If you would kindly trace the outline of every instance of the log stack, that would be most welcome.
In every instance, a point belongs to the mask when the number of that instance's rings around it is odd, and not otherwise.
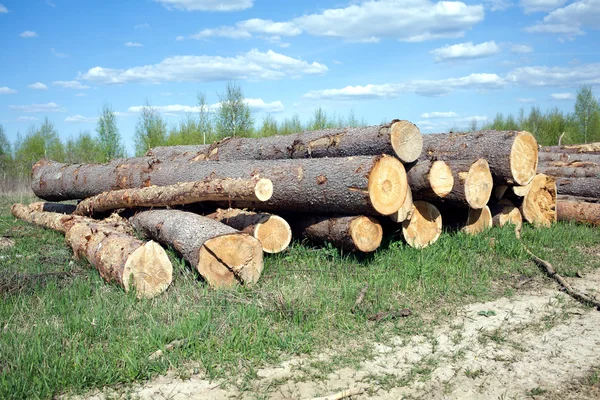
[[[164,147],[152,149],[143,157],[115,160],[102,164],[64,164],[42,159],[33,168],[32,189],[37,196],[48,201],[81,200],[77,206],[62,207],[52,202],[14,214],[19,218],[65,232],[63,219],[68,218],[89,230],[89,224],[102,224],[101,219],[113,211],[125,218],[125,225],[148,239],[173,249],[197,271],[209,285],[215,288],[256,284],[263,269],[263,254],[273,254],[286,250],[293,236],[316,243],[329,243],[345,251],[366,253],[375,251],[382,243],[389,226],[402,237],[407,246],[420,249],[431,245],[439,239],[444,225],[456,227],[469,234],[477,234],[495,225],[513,224],[519,231],[523,220],[538,226],[546,226],[570,213],[585,215],[586,220],[597,218],[600,210],[591,211],[562,201],[561,188],[572,187],[569,200],[600,197],[600,176],[589,176],[597,166],[586,165],[587,170],[561,177],[547,169],[547,162],[576,162],[570,158],[565,161],[559,156],[543,161],[538,172],[538,145],[531,133],[518,131],[484,131],[461,134],[445,133],[422,135],[415,125],[407,121],[394,120],[388,124],[359,128],[333,129],[262,138],[227,138],[210,145]],[[73,238],[70,243],[77,254],[88,258],[102,274],[103,267],[93,263],[95,255],[82,253]],[[50,216],[49,209],[73,215]]]

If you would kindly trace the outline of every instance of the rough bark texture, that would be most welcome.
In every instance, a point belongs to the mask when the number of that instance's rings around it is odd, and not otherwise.
[[[561,152],[559,153],[547,152],[541,149],[539,153],[539,163],[548,162],[591,162],[600,164],[600,153],[567,153]]]
[[[420,156],[422,148],[422,137],[418,128],[413,124],[407,121],[395,120],[388,124],[368,127],[342,128],[305,132],[282,136],[273,136],[261,138],[226,138],[211,145],[160,147],[152,149],[146,155],[166,161],[178,159],[193,160],[235,161],[240,160],[268,160],[298,158],[344,157],[348,156],[389,154],[397,156],[401,161],[406,163],[414,161]]]
[[[433,204],[423,201],[415,201],[414,204],[411,219],[403,222],[403,236],[408,245],[415,248],[424,248],[437,241],[442,231],[442,217],[438,209]]]
[[[43,160],[34,165],[32,188],[38,196],[47,199],[66,199],[87,198],[109,190],[146,187],[153,185],[164,186],[182,182],[188,182],[219,178],[268,178],[274,183],[273,196],[266,202],[234,201],[231,205],[238,208],[253,207],[257,209],[356,214],[378,214],[389,215],[397,211],[404,201],[407,189],[406,173],[402,164],[393,156],[378,156],[292,160],[223,162],[176,162],[145,164],[141,163],[70,165]]]
[[[505,131],[480,131],[471,133],[457,134],[431,134],[423,136],[424,145],[422,158],[428,158],[432,160],[452,160],[485,158],[488,162],[496,184],[524,185],[530,182],[535,175],[538,159],[538,148],[536,139],[529,132]]]
[[[585,162],[570,162],[566,163],[560,162],[549,162],[547,163],[541,163],[537,172],[556,177],[579,178],[600,178],[600,164]]]
[[[566,195],[579,197],[600,198],[600,178],[557,178],[557,193],[560,195]]]
[[[590,203],[600,203],[600,197],[582,197],[566,195],[557,194],[557,202],[560,201],[585,202]]]
[[[111,210],[123,208],[148,207],[156,207],[189,204],[204,201],[227,201],[232,199],[255,201],[264,201],[270,198],[274,187],[269,179],[206,179],[202,181],[181,183],[165,186],[155,186],[143,188],[125,189],[108,191],[81,201],[77,206],[75,214],[80,215],[90,215]]]
[[[406,165],[408,183],[412,192],[413,199],[422,200],[430,200],[437,201],[447,195],[452,191],[454,182],[453,180],[452,171],[446,162],[440,161],[419,160],[417,162]]]
[[[85,217],[67,216],[61,214],[34,210],[26,206],[15,204],[12,209],[13,215],[18,218],[37,225],[56,230],[66,234],[66,241],[72,248],[76,257],[85,257],[107,282],[115,282],[127,292],[133,287],[138,297],[153,297],[165,291],[172,281],[172,265],[164,249],[154,242],[143,242],[122,231],[122,225],[100,222]]]
[[[579,202],[573,201],[557,200],[557,219],[560,221],[572,221],[589,224],[597,226],[600,226],[600,204],[596,203]]]
[[[129,219],[133,226],[145,236],[172,247],[203,276],[212,287],[228,287],[239,283],[249,285],[256,283],[261,275],[263,267],[263,258],[262,247],[259,241],[248,234],[242,233],[217,221],[192,213],[176,210],[152,210],[138,213]]]
[[[538,226],[549,226],[556,221],[556,209],[557,187],[556,180],[552,177],[542,174],[538,174],[531,183],[531,187],[529,191],[525,196],[521,205],[520,210],[523,216],[528,222]]]
[[[452,172],[453,178],[453,186],[452,191],[445,196],[442,201],[446,203],[454,204],[464,207],[469,207],[475,209],[481,209],[488,203],[493,189],[493,179],[487,162],[484,158],[474,161],[457,160],[449,161],[447,163]]]
[[[290,224],[295,235],[299,237],[305,237],[317,243],[331,243],[335,246],[350,251],[371,252],[376,250],[380,246],[383,235],[383,230],[378,221],[371,217],[363,216],[345,216],[341,217],[319,216],[298,216],[295,218],[290,218]]]
[[[588,143],[586,144],[571,145],[559,146],[545,146],[541,148],[540,152],[561,153],[567,153],[571,154],[584,153],[596,153],[600,154],[600,143]]]
[[[267,213],[260,213],[231,208],[229,209],[219,209],[214,213],[206,215],[206,217],[220,222],[242,232],[246,233],[251,235],[260,241],[264,252],[273,254],[278,253],[286,249],[290,244],[292,237],[292,231],[287,221],[279,216]]]

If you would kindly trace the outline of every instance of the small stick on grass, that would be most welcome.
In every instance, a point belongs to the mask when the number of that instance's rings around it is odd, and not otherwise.
[[[378,322],[384,319],[395,319],[401,317],[407,317],[411,315],[412,311],[409,309],[403,309],[399,310],[386,312],[379,312],[375,314],[368,317],[368,320],[371,321]]]
[[[531,256],[533,261],[539,266],[543,268],[547,275],[557,281],[566,292],[572,297],[578,301],[584,304],[588,305],[592,305],[600,311],[600,302],[595,299],[572,288],[570,284],[560,275],[555,271],[552,265],[548,262],[540,258],[535,255],[524,245],[523,246],[526,252]]]
[[[367,283],[363,289],[362,289],[357,298],[354,304],[351,308],[350,311],[354,314],[356,309],[362,302],[367,291],[369,286],[368,283]]]
[[[322,397],[317,397],[309,399],[307,400],[339,400],[353,396],[356,396],[361,394],[364,393],[365,389],[363,388],[353,388],[355,389],[350,389],[344,390],[328,396]]]
[[[186,339],[181,339],[179,340],[175,340],[171,342],[164,347],[164,351],[169,351],[184,346],[189,341]],[[163,350],[157,350],[148,357],[148,360],[151,361],[155,360],[159,358],[164,354]]]

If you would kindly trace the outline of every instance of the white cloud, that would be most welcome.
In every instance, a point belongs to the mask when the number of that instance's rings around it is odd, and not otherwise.
[[[49,0],[46,0],[46,4],[54,8],[56,7],[56,4]]]
[[[479,73],[474,73],[467,76],[458,78],[450,78],[438,80],[415,80],[397,84],[387,84],[375,85],[371,84],[363,86],[350,86],[340,89],[330,89],[311,91],[302,96],[308,99],[342,100],[363,99],[392,98],[397,97],[402,93],[413,93],[425,96],[440,96],[452,93],[453,91],[461,89],[474,89],[480,91],[499,88],[505,85],[505,80],[495,74]]]
[[[142,47],[144,46],[140,43],[136,42],[126,42],[125,41],[124,46],[129,47]]]
[[[36,82],[27,86],[29,88],[36,90],[46,90],[48,89],[47,85],[44,84],[40,82]]]
[[[2,4],[0,4],[0,13],[8,13],[8,9]]]
[[[575,99],[575,95],[572,93],[553,93],[549,96],[553,99],[556,100],[573,100]]]
[[[198,40],[205,39],[212,37],[224,37],[232,39],[247,39],[253,37],[252,33],[271,35],[265,38],[272,39],[272,37],[289,36],[296,36],[302,33],[301,29],[292,22],[275,22],[271,20],[267,20],[255,18],[239,22],[234,26],[226,26],[210,29],[205,29],[193,35],[190,35],[189,38]]]
[[[84,85],[80,82],[76,80],[71,80],[73,81],[56,81],[51,84],[57,86],[67,89],[83,90],[88,89],[89,89],[89,86]]]
[[[430,112],[428,113],[424,113],[420,114],[420,117],[426,119],[450,118],[457,117],[460,115],[454,112]]]
[[[268,103],[264,102],[262,99],[258,98],[257,99],[253,98],[248,98],[244,100],[249,107],[251,111],[256,112],[276,113],[284,111],[284,104],[280,101],[276,101]]]
[[[131,114],[127,112],[123,112],[115,111],[114,113],[116,117],[123,118],[125,118],[131,116]]]
[[[205,82],[229,80],[269,80],[287,77],[295,78],[304,75],[322,75],[328,70],[325,65],[315,62],[311,63],[283,55],[270,50],[264,53],[254,49],[234,57],[208,56],[177,56],[167,58],[157,64],[134,67],[126,70],[98,67],[91,68],[80,78],[100,84],[120,84],[136,82],[141,83],[182,82]]]
[[[55,48],[51,48],[51,51],[56,57],[63,58],[69,57],[69,55],[65,53],[58,52]]]
[[[433,50],[429,53],[434,54],[436,62],[448,61],[462,59],[473,59],[487,57],[501,52],[500,47],[493,41],[489,41],[474,45],[472,42],[461,43],[447,46]]]
[[[87,95],[84,93],[78,93],[73,96],[78,97],[83,97]]]
[[[97,117],[86,117],[78,114],[76,115],[67,117],[64,121],[68,123],[94,123],[97,121]]]
[[[145,29],[150,28],[150,25],[148,23],[144,23],[142,24],[138,24],[134,26],[134,29]]]
[[[526,14],[537,12],[545,12],[554,10],[563,5],[568,0],[521,0],[519,4],[523,7]]]
[[[0,87],[0,94],[16,94],[17,92],[16,90],[5,86],[4,87]]]
[[[528,32],[533,33],[553,33],[567,35],[570,39],[577,35],[584,35],[583,27],[588,26],[593,29],[600,29],[600,2],[597,0],[580,0],[569,4],[562,8],[556,9],[544,17],[543,21],[524,29]]]
[[[488,6],[492,12],[499,11],[503,11],[515,5],[510,1],[504,0],[484,0],[484,2],[488,4]]]
[[[600,63],[592,63],[588,64],[577,65],[570,67],[556,67],[538,66],[517,68],[507,73],[506,80],[522,86],[544,86],[567,87],[575,87],[581,85],[595,85],[600,84]]]
[[[164,5],[168,9],[177,9],[187,11],[237,11],[247,9],[253,7],[253,0],[155,0],[155,1]]]
[[[526,45],[515,44],[511,45],[510,51],[513,53],[523,54],[530,53],[534,50],[533,49],[532,47],[527,45]]]
[[[24,38],[31,38],[38,37],[38,34],[36,32],[32,31],[25,31],[21,33],[20,36]]]
[[[516,98],[517,102],[524,103],[536,103],[536,99],[534,98]]]
[[[66,108],[61,106],[54,102],[51,102],[43,104],[19,105],[20,106],[14,105],[9,106],[10,109],[27,113],[38,113],[61,112],[66,112],[67,110]]]
[[[453,128],[457,128],[461,130],[466,129],[470,126],[473,121],[476,121],[478,125],[484,124],[488,121],[488,117],[475,115],[476,116],[471,116],[456,118],[455,117],[451,118],[429,119],[418,121],[416,124],[422,132],[447,131]]]
[[[259,98],[246,98],[245,102],[249,107],[252,112],[257,112],[276,113],[284,111],[284,106],[281,101],[267,102]],[[159,106],[151,106],[156,110],[166,115],[177,115],[183,113],[195,113],[199,111],[199,106],[191,106],[176,104],[173,105]],[[133,106],[128,108],[127,115],[140,112],[144,106]],[[208,111],[214,112],[220,107],[220,103],[215,103],[208,106]]]
[[[176,105],[158,106],[152,106],[152,108],[162,113],[194,113],[199,111],[198,106],[190,106],[175,104]],[[144,106],[133,106],[128,108],[127,113],[140,113]]]
[[[185,40],[185,37],[180,35],[181,36],[177,36],[176,39],[176,41],[181,41]]]
[[[22,122],[33,121],[40,120],[36,117],[28,116],[20,116],[16,118],[17,123],[18,122]]]

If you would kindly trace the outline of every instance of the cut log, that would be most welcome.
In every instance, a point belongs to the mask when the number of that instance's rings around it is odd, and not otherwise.
[[[413,199],[426,200],[438,200],[449,194],[452,190],[454,183],[452,171],[446,162],[442,161],[433,161],[421,160],[414,163],[407,165],[407,176],[410,189],[412,192]]]
[[[258,281],[263,269],[263,255],[261,243],[252,236],[238,231],[217,221],[192,213],[176,210],[152,210],[140,212],[130,218],[132,225],[145,236],[172,247],[188,262],[192,265],[211,286],[216,288],[232,286],[238,284],[252,285]]]
[[[57,203],[47,202],[36,202],[28,205],[29,208],[34,211],[58,213],[60,214],[64,214],[68,215],[73,214],[76,208],[76,205],[72,204]]]
[[[466,206],[475,209],[480,209],[484,207],[490,199],[493,187],[493,179],[486,159],[479,159],[474,162],[457,160],[446,162],[452,171],[454,184],[451,192],[446,195],[443,199],[444,202],[453,203],[462,206]]]
[[[405,200],[401,207],[398,211],[394,213],[390,216],[393,221],[397,223],[400,223],[406,220],[409,220],[412,214],[413,206],[413,202],[412,191],[409,184]]]
[[[481,209],[469,209],[467,219],[462,231],[468,234],[473,235],[479,234],[492,227],[493,221],[492,215],[489,207],[486,206]]]
[[[365,216],[339,216],[334,217],[326,216],[298,216],[295,218],[289,218],[294,234],[299,237],[305,237],[317,243],[330,243],[337,247],[341,248],[348,251],[371,252],[375,251],[380,245],[383,237],[383,229],[379,222],[374,218]]]
[[[557,217],[558,221],[572,221],[599,226],[600,226],[600,204],[596,203],[592,203],[571,201],[557,200]]]
[[[536,139],[529,132],[505,131],[481,131],[463,134],[429,134],[423,136],[424,145],[423,158],[428,158],[432,160],[459,160],[485,158],[488,162],[495,182],[500,185],[504,184],[515,185],[525,185],[531,181],[535,175],[538,162],[538,147]]]
[[[563,195],[559,193],[557,195],[557,202],[560,201],[584,202],[591,203],[600,203],[600,198],[596,197],[582,197],[566,195]]]
[[[108,223],[99,222],[84,217],[66,216],[62,214],[39,211],[35,211],[26,206],[15,204],[12,208],[13,215],[18,218],[34,224],[59,231],[66,234],[66,241],[72,248],[76,257],[85,257],[107,282],[115,282],[127,292],[133,287],[138,298],[148,298],[153,297],[165,291],[172,281],[172,265],[166,253],[162,247],[153,241],[143,242],[123,232],[121,226]]]
[[[79,203],[75,212],[76,215],[90,215],[111,210],[123,208],[171,206],[188,204],[205,201],[227,201],[231,200],[266,201],[272,196],[273,186],[271,180],[251,178],[253,179],[206,179],[202,181],[181,183],[165,186],[156,186],[141,188],[114,190],[102,193],[84,200]]]
[[[556,221],[556,208],[557,186],[555,179],[543,174],[538,174],[533,180],[529,191],[525,196],[521,205],[520,210],[525,220],[537,226],[549,226]]]
[[[217,161],[262,160],[305,158],[339,157],[388,154],[397,156],[402,162],[407,163],[415,161],[421,154],[423,144],[421,133],[415,125],[407,121],[395,120],[388,124],[365,127],[331,129],[298,133],[284,136],[280,135],[261,138],[226,138],[211,145],[160,147],[151,149],[146,156],[157,158],[164,161],[169,160],[182,159],[190,161],[209,160]]]
[[[538,172],[551,176],[557,177],[578,178],[600,178],[600,164],[598,164],[587,162],[571,162],[567,163],[557,162],[552,162],[548,163],[541,163],[538,168]]]
[[[562,153],[600,153],[600,143],[589,143],[585,144],[581,144],[560,146],[546,146],[542,147],[541,151],[545,152]]]
[[[542,147],[539,153],[539,163],[556,162],[591,162],[595,163],[600,164],[600,153],[566,153],[562,152],[558,153],[548,152],[544,151]]]
[[[142,163],[69,165],[43,160],[34,165],[32,188],[39,197],[56,200],[64,199],[87,198],[109,190],[146,187],[154,185],[164,186],[182,182],[201,181],[205,179],[245,178],[267,178],[273,182],[273,195],[267,202],[236,201],[228,202],[219,206],[265,210],[377,215],[389,215],[397,211],[404,202],[408,185],[405,171],[401,162],[389,155],[380,156],[263,161],[209,162],[157,162],[150,165]]]
[[[600,198],[600,178],[557,178],[557,190],[558,194],[580,197],[596,198]]]
[[[522,226],[522,216],[520,210],[511,202],[507,200],[501,200],[499,203],[491,206],[489,206],[492,217],[492,226],[504,226],[508,224],[514,225],[517,231],[520,231]]]
[[[423,201],[415,201],[413,207],[411,219],[403,222],[403,237],[408,245],[415,248],[424,248],[438,240],[442,231],[442,217],[438,209],[433,204]]]
[[[267,213],[260,213],[236,209],[219,209],[215,212],[205,217],[213,219],[240,231],[251,235],[260,241],[264,252],[273,254],[278,253],[286,249],[290,244],[292,237],[292,231],[287,221],[279,216]]]

